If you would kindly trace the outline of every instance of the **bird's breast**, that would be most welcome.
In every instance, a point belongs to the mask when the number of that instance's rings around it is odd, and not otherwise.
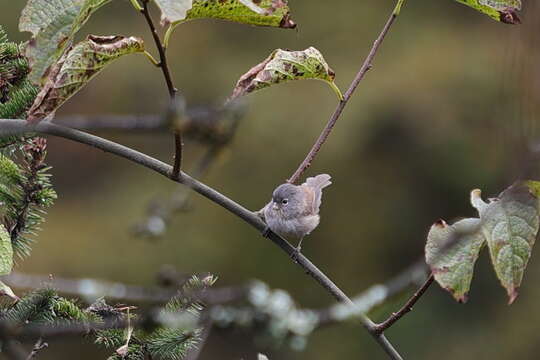
[[[307,235],[317,227],[319,223],[319,216],[317,215],[304,216],[296,218],[285,219],[281,217],[279,213],[269,213],[265,215],[267,224],[272,231],[284,237],[289,238],[293,237],[298,239]]]

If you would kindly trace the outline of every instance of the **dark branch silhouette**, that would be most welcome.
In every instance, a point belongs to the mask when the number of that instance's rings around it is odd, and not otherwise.
[[[299,254],[293,246],[280,236],[272,232],[267,232],[267,226],[257,214],[243,207],[224,195],[181,171],[179,179],[175,179],[172,167],[147,155],[114,142],[80,131],[45,122],[40,122],[34,125],[29,124],[23,120],[0,119],[0,132],[5,135],[12,134],[29,133],[33,132],[61,137],[94,147],[104,151],[121,157],[150,169],[186,186],[242,219],[268,238],[289,255],[307,274],[313,278],[337,300],[349,305],[354,306],[350,298],[307,258],[303,254]],[[366,329],[392,359],[403,359],[383,335],[376,332],[376,324],[365,315],[359,314],[359,319]]]
[[[157,66],[161,68],[169,93],[171,104],[175,103],[177,91],[173,83],[166,55],[166,51],[157,32],[148,8],[149,0],[143,0],[143,8],[141,11],[147,22],[153,37],[154,41],[159,53],[160,61]],[[182,159],[182,150],[183,144],[182,135],[180,129],[176,126],[174,127],[175,149],[174,163],[172,177],[176,179],[180,176],[180,172]]]
[[[390,16],[378,37],[375,41],[368,55],[356,76],[332,115],[324,129],[303,161],[287,182],[296,183],[302,175],[311,165],[321,148],[328,138],[332,130],[342,114],[344,109],[360,83],[364,78],[366,74],[372,67],[373,60],[390,29],[398,16],[403,0],[399,0],[397,5]]]

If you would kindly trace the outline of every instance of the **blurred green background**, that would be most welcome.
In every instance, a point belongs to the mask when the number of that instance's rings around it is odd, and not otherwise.
[[[514,150],[521,142],[519,134],[533,135],[538,92],[533,91],[540,80],[538,67],[538,5],[526,4],[523,26],[507,26],[449,0],[408,2],[365,79],[308,174],[331,173],[334,185],[325,192],[321,226],[304,242],[303,252],[351,296],[376,283],[385,281],[422,256],[427,231],[434,221],[476,215],[468,201],[470,189],[481,187],[487,197],[496,195],[517,176]],[[168,233],[160,240],[134,238],[129,229],[143,214],[148,201],[173,192],[175,185],[160,175],[103,152],[61,139],[50,138],[49,155],[59,199],[49,213],[31,257],[18,265],[18,271],[67,277],[85,277],[151,285],[163,264],[170,264],[185,273],[210,271],[220,276],[219,285],[236,285],[257,278],[290,292],[301,307],[323,307],[334,300],[272,244],[240,220],[202,197],[194,196],[193,211],[176,217]],[[189,105],[220,104],[227,98],[240,75],[277,48],[302,49],[313,45],[321,51],[337,74],[336,83],[345,91],[395,3],[389,0],[341,1],[290,1],[294,19],[299,25],[298,31],[250,27],[218,21],[193,21],[178,28],[168,51],[174,79]],[[517,301],[510,307],[483,251],[477,267],[468,304],[457,304],[449,295],[434,285],[411,313],[386,334],[407,359],[536,359],[540,350],[539,333],[540,266],[537,254],[533,254]],[[297,167],[336,106],[335,95],[320,81],[289,83],[249,96],[249,111],[241,123],[233,143],[212,168],[205,182],[254,211],[266,204],[274,187],[284,181]],[[160,72],[142,56],[128,56],[109,67],[57,113],[58,117],[72,114],[159,113],[167,105],[167,91]],[[310,339],[306,351],[255,347],[246,333],[214,332],[199,359],[254,359],[257,351],[265,352],[273,359],[382,359],[386,357],[365,331],[353,324],[339,324],[318,330]],[[81,33],[135,35],[144,37],[151,52],[155,53],[144,19],[133,10],[127,0],[117,0],[94,15]],[[164,134],[111,134],[104,132],[99,134],[170,162],[173,149],[172,135]],[[86,342],[55,342],[38,356],[42,359],[104,359],[107,354]],[[18,33],[17,21],[25,0],[2,1],[0,20],[13,40],[27,40],[27,34]],[[202,150],[200,145],[187,141],[186,162],[194,161]],[[400,306],[401,298],[379,310],[376,321]]]

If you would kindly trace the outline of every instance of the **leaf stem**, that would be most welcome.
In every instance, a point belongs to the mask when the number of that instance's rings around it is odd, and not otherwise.
[[[170,38],[174,30],[178,25],[180,23],[171,23],[165,33],[164,38],[163,45],[166,50],[169,46],[169,44]]]
[[[340,102],[344,100],[344,97],[341,91],[337,85],[333,82],[328,82],[327,80],[327,82],[330,86],[337,96]]]
[[[400,15],[401,9],[402,7],[405,2],[405,0],[398,0],[398,3],[397,3],[393,13],[396,16]]]
[[[156,59],[154,58],[152,54],[145,50],[143,53],[150,61],[154,66],[160,67],[160,62]]]
[[[343,111],[356,89],[367,73],[372,67],[372,63],[381,45],[389,31],[395,21],[404,2],[404,0],[399,0],[396,6],[379,35],[375,41],[369,53],[353,81],[348,89],[321,133],[309,152],[293,174],[288,180],[289,183],[296,183],[302,175],[311,165],[321,148],[328,138],[333,128],[339,119]]]
[[[130,0],[130,1],[132,5],[136,10],[136,11],[141,12],[143,11],[143,6],[142,8],[140,4],[139,4],[137,0]]]

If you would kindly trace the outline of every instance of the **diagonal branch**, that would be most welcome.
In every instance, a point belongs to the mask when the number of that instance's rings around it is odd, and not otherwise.
[[[434,277],[432,273],[424,283],[413,295],[398,312],[393,313],[388,319],[381,323],[376,325],[376,332],[381,334],[393,325],[405,315],[411,311],[416,303],[424,294],[434,281]]]
[[[35,124],[28,124],[23,120],[0,119],[0,134],[7,135],[25,133],[37,133],[53,135],[91,146],[126,159],[150,169],[186,186],[232,213],[249,224],[261,233],[265,232],[267,226],[255,212],[250,211],[219,192],[193,178],[184,172],[180,172],[180,178],[175,178],[171,166],[140,152],[111,141],[76,130],[45,122],[39,122]],[[307,274],[313,278],[337,300],[348,305],[355,306],[351,299],[308,259],[302,254],[298,254],[294,247],[277,234],[270,232],[267,237],[289,255]],[[359,319],[363,325],[379,344],[391,359],[403,359],[384,336],[376,331],[376,325],[365,314],[360,314]]]
[[[177,91],[173,84],[171,75],[167,60],[165,49],[160,39],[148,9],[149,0],[143,0],[143,7],[141,11],[145,18],[151,31],[155,43],[159,53],[160,61],[157,66],[161,68],[166,82],[171,102],[174,101]],[[173,173],[173,178],[179,179],[182,159],[182,152],[183,144],[182,135],[180,129],[175,126],[174,130],[175,146],[175,151]]]
[[[312,162],[319,152],[321,148],[328,138],[332,130],[342,114],[344,109],[348,103],[354,92],[367,73],[373,66],[373,61],[381,45],[400,12],[401,7],[405,0],[398,0],[397,4],[382,30],[381,32],[375,41],[367,57],[363,63],[359,71],[346,92],[320,135],[303,161],[288,181],[290,183],[296,183],[305,171],[310,167]]]

